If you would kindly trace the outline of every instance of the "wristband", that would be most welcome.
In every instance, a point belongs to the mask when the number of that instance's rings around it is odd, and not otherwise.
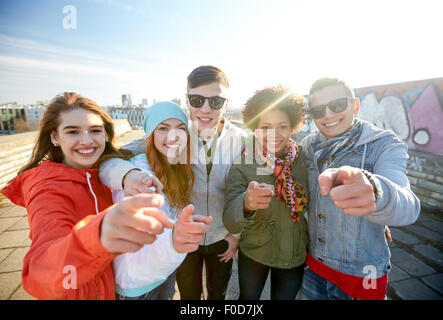
[[[142,171],[142,170],[138,168],[134,168],[130,170],[123,176],[122,181],[122,190],[124,190],[124,181],[126,177],[130,172],[135,170]]]
[[[366,170],[362,169],[361,170],[365,175],[371,184],[373,188],[375,199],[376,200],[381,196],[382,192],[381,186],[377,179],[374,179],[374,178],[373,174]]]

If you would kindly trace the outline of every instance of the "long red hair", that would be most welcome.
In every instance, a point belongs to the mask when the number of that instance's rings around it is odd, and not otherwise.
[[[187,205],[191,203],[190,196],[194,182],[194,175],[190,163],[190,137],[188,136],[186,151],[186,161],[181,161],[176,164],[171,164],[165,156],[157,150],[154,144],[154,132],[146,139],[146,157],[151,168],[164,187],[163,191],[168,199],[170,206],[178,210],[182,209]]]

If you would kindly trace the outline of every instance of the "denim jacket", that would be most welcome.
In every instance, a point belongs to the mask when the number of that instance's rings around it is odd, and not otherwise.
[[[318,131],[308,136],[301,142],[305,152],[308,169],[308,177],[310,193],[310,208],[308,216],[308,226],[310,238],[309,251],[313,258],[338,271],[363,278],[368,276],[368,271],[371,271],[370,278],[378,278],[383,276],[390,270],[390,253],[385,236],[385,225],[394,226],[400,226],[414,223],[419,216],[420,208],[420,203],[416,195],[411,191],[408,179],[406,175],[406,164],[408,157],[406,144],[399,140],[392,131],[380,129],[363,120],[363,131],[355,146],[347,152],[327,161],[322,168],[318,167],[313,150],[313,145],[325,137]],[[345,165],[365,169],[373,174],[380,184],[382,193],[376,201],[376,211],[366,216],[357,216],[347,215],[335,206],[329,195],[321,196],[319,190],[318,177],[321,172],[328,168],[338,168]]]

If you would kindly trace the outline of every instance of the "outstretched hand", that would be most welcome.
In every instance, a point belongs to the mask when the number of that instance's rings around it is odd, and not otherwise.
[[[264,183],[259,183],[255,181],[251,181],[248,186],[244,200],[244,211],[254,211],[260,209],[267,209],[271,201],[271,198],[274,194],[274,186]]]
[[[173,233],[173,245],[175,250],[180,253],[186,253],[191,252],[197,250],[200,242],[203,238],[204,234],[209,231],[212,217],[208,217],[197,215],[191,216],[194,211],[194,207],[192,204],[185,207],[182,211],[174,228]]]
[[[357,168],[348,166],[344,166],[339,168],[333,168],[325,170],[318,178],[320,189],[320,194],[324,196],[329,194],[334,203],[338,208],[342,209],[345,214],[361,216],[368,215],[375,211],[375,199],[373,187],[362,171]]]
[[[156,240],[156,236],[162,233],[165,228],[171,228],[175,225],[168,217],[165,212],[159,209],[165,201],[161,195],[153,194],[140,194],[135,196],[126,198],[121,202],[113,206],[111,210],[106,214],[101,223],[100,236],[100,240],[104,248],[113,253],[135,252],[145,244],[150,244]]]

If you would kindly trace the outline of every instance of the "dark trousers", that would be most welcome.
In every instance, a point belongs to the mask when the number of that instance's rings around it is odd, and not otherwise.
[[[290,269],[273,268],[255,261],[244,255],[239,249],[238,256],[238,263],[239,281],[240,293],[239,300],[259,300],[268,276],[269,270],[271,271],[271,300],[292,300],[296,297],[302,282],[304,268],[304,264]]]
[[[206,286],[208,294],[207,300],[224,300],[232,270],[232,259],[227,262],[220,262],[218,255],[226,251],[228,247],[228,244],[224,239],[213,244],[205,246],[199,246],[198,250],[187,254],[186,258],[177,270],[177,275],[176,279],[178,288],[180,293],[181,300],[200,300],[202,293],[202,279],[203,263],[205,264],[206,272]]]

